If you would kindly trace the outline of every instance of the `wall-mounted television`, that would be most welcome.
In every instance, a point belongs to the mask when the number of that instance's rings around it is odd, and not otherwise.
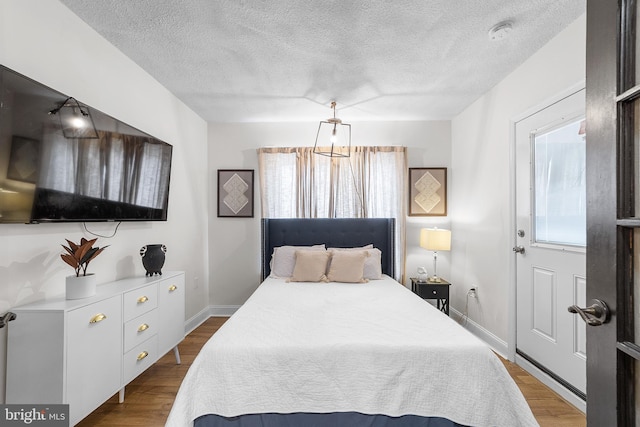
[[[88,222],[105,221],[166,221],[167,217],[172,151],[172,146],[76,100],[0,65],[0,223]],[[90,127],[79,133],[69,132],[74,126],[81,127],[88,123]],[[76,116],[86,122],[77,125],[72,122]]]

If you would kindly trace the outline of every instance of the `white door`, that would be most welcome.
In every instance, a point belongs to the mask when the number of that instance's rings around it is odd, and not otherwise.
[[[515,250],[517,274],[517,353],[584,399],[586,391],[586,338],[585,323],[578,317],[568,312],[567,307],[573,305],[585,307],[586,282],[585,128],[584,124],[585,92],[581,90],[516,123],[516,243]]]

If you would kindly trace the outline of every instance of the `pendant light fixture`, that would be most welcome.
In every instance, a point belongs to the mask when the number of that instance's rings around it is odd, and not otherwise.
[[[49,111],[49,115],[57,115],[59,119],[64,137],[70,139],[95,139],[99,138],[95,125],[89,111],[89,107],[83,106],[73,97],[68,97],[63,103],[54,109]]]
[[[332,100],[331,107],[333,110],[333,117],[324,121],[320,121],[317,133],[313,153],[330,157],[350,157],[351,139],[351,125],[342,122],[342,120],[336,117],[336,102]]]

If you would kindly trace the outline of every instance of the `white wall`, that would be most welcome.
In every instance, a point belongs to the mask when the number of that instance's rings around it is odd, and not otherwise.
[[[114,238],[98,238],[98,246],[111,245],[90,266],[90,270],[98,275],[100,283],[145,273],[139,258],[139,248],[148,243],[165,243],[168,249],[164,270],[186,270],[186,317],[190,317],[204,308],[208,302],[207,189],[207,124],[152,78],[57,1],[13,0],[0,2],[0,63],[35,80],[62,92],[173,145],[173,157],[168,222],[123,223]],[[79,240],[81,236],[89,237],[78,222],[69,224],[0,225],[0,315],[17,305],[63,293],[65,277],[74,271],[59,259],[64,239]],[[91,231],[110,235],[116,224],[91,224],[87,225]],[[6,350],[6,328],[0,330],[0,366],[4,367]],[[4,368],[0,368],[0,401],[4,399]]]
[[[317,122],[305,123],[209,124],[209,183],[211,190],[209,196],[209,208],[210,214],[209,227],[211,294],[210,303],[222,312],[228,306],[241,305],[255,289],[260,281],[260,205],[257,148],[268,146],[313,146],[317,129]],[[432,121],[428,122],[352,122],[352,145],[402,145],[408,147],[408,167],[449,167],[451,148],[450,121]],[[254,218],[217,218],[216,194],[217,182],[217,169],[255,169],[255,205]],[[431,260],[431,255],[418,246],[419,228],[435,225],[448,224],[448,217],[412,217],[407,220],[407,275],[413,275],[418,265],[424,265]],[[443,254],[438,267],[442,276],[448,277],[448,254]],[[340,116],[348,123],[348,109]]]
[[[452,171],[451,175],[452,267],[452,307],[464,313],[467,290],[474,284],[479,286],[478,300],[469,299],[469,318],[503,340],[508,342],[508,298],[511,281],[509,269],[515,232],[510,226],[512,206],[510,176],[510,150],[513,143],[510,139],[513,119],[585,79],[586,19],[583,15],[547,44],[501,82],[452,120]]]

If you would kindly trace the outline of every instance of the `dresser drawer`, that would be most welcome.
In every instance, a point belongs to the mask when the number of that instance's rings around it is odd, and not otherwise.
[[[66,397],[63,403],[70,403],[70,418],[76,422],[93,410],[97,404],[106,400],[121,387],[122,321],[121,297],[118,295],[68,312],[66,325],[67,347],[66,374]]]
[[[161,355],[166,353],[184,339],[185,335],[184,321],[179,320],[185,318],[185,297],[184,274],[173,278],[163,280],[158,283],[159,305],[158,309],[159,315],[159,323],[161,332],[159,338],[159,350]]]
[[[145,341],[153,335],[157,334],[159,330],[158,317],[158,309],[154,309],[125,323],[124,328],[124,354],[130,350],[135,346]]]
[[[147,340],[139,344],[129,351],[124,354],[123,362],[124,378],[124,382],[125,384],[131,381],[141,373],[148,368],[158,359],[157,342],[157,335],[153,335]]]
[[[124,321],[126,322],[156,308],[158,303],[157,292],[157,285],[156,283],[134,290],[126,292],[123,299],[124,307]]]
[[[449,294],[449,290],[447,285],[420,284],[417,287],[417,294],[421,297],[425,299],[441,299],[448,298]]]

